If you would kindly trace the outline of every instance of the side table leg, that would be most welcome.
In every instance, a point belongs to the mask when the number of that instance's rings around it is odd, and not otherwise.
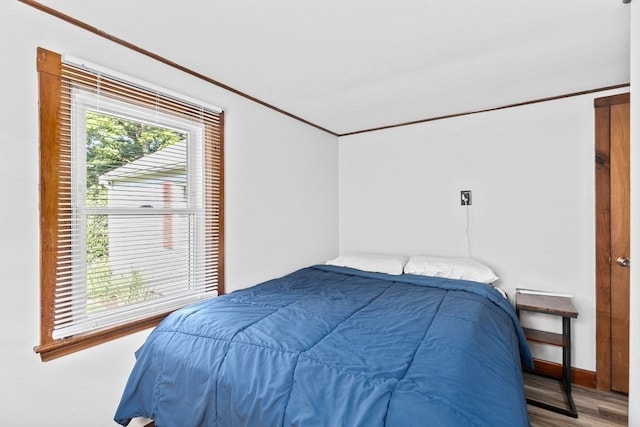
[[[565,343],[563,350],[563,357],[562,380],[563,386],[568,402],[570,415],[577,418],[577,411],[572,396],[572,373],[571,366],[572,362],[571,353],[571,317],[563,317],[563,336]]]

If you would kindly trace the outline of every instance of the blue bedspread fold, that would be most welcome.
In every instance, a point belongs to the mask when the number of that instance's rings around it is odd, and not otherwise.
[[[528,418],[521,373],[521,362],[531,366],[532,358],[512,306],[494,289],[481,283],[410,275],[393,276],[330,266],[308,267],[277,279],[183,308],[166,318],[152,333],[136,354],[136,361],[114,418],[124,426],[134,417],[152,418],[157,427],[174,426],[260,427],[265,426],[467,426],[528,426]]]

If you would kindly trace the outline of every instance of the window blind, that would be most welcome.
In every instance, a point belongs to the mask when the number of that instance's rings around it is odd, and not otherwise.
[[[41,162],[42,276],[41,281],[42,307],[41,344],[37,351],[46,353],[47,348],[95,334],[103,334],[164,314],[191,302],[222,293],[223,207],[223,112],[177,97],[80,64],[66,62],[57,54],[39,49],[38,57],[41,95]]]

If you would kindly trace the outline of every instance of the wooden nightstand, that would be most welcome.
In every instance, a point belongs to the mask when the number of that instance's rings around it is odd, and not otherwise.
[[[523,328],[526,338],[530,341],[562,347],[562,377],[551,376],[532,371],[532,373],[560,381],[567,399],[569,409],[564,408],[527,398],[527,403],[575,418],[579,417],[571,393],[572,374],[571,369],[571,319],[579,317],[570,297],[529,293],[518,290],[516,294],[516,311],[519,317],[521,311],[537,312],[562,317],[562,334],[527,328]]]

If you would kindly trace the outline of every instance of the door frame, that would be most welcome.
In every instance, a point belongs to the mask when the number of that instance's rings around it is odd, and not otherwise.
[[[596,267],[595,277],[596,283],[596,387],[600,390],[611,391],[611,260],[611,255],[610,174],[610,105],[630,103],[630,93],[616,95],[594,99],[595,117],[595,212],[596,232],[595,241],[596,257],[595,261]]]

